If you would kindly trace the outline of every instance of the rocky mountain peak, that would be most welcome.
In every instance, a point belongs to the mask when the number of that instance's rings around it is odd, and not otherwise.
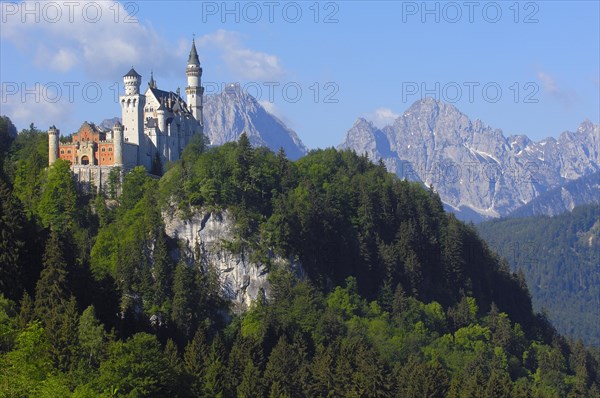
[[[228,84],[221,93],[205,96],[204,101],[204,112],[205,132],[212,145],[220,145],[232,141],[237,141],[240,135],[245,132],[254,146],[265,146],[276,152],[282,147],[290,159],[297,159],[307,153],[307,149],[294,131],[289,128],[279,119],[268,111],[251,95],[242,89],[239,84]]]
[[[459,214],[468,214],[467,219],[475,221],[488,217],[504,216],[548,190],[599,170],[600,166],[599,146],[600,136],[599,126],[585,120],[575,132],[563,132],[558,139],[549,138],[535,143],[524,135],[505,137],[502,130],[493,128],[478,120],[472,121],[456,107],[430,98],[425,98],[414,102],[393,124],[377,130],[370,122],[358,119],[348,132],[340,148],[350,148],[359,153],[367,153],[373,161],[383,160],[388,169],[401,177],[434,185],[445,203]]]

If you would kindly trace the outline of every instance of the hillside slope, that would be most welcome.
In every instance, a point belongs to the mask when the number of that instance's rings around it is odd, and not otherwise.
[[[600,317],[600,205],[586,205],[554,217],[541,216],[496,220],[479,224],[477,228],[484,239],[509,261],[513,270],[519,268],[523,270],[532,296],[534,307],[537,311],[545,310],[552,322],[560,332],[575,338],[582,338],[586,343],[600,346],[600,331],[598,324]]]

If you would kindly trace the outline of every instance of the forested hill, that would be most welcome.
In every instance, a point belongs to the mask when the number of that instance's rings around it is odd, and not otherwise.
[[[559,331],[575,338],[581,338],[589,344],[600,347],[600,205],[585,205],[554,217],[542,216],[491,221],[478,225],[478,229],[484,238],[500,253],[506,256],[514,270],[518,268],[523,270],[532,295],[534,307],[539,311],[545,309],[549,318]]]
[[[87,397],[304,397],[483,396],[508,397],[599,396],[597,359],[582,344],[564,340],[542,317],[534,315],[524,279],[512,273],[487,247],[473,228],[444,213],[438,194],[387,173],[384,166],[348,151],[319,150],[295,162],[262,148],[252,148],[246,135],[239,142],[208,149],[199,136],[160,179],[150,178],[140,167],[126,174],[121,187],[115,177],[104,195],[89,196],[76,189],[67,162],[59,161],[47,169],[47,136],[32,127],[15,138],[0,132],[3,165],[0,186],[0,395],[10,397],[36,396]],[[203,247],[197,245],[192,255],[165,233],[164,214],[176,207],[188,218],[201,209],[232,214],[235,238],[222,244],[230,251],[268,269],[271,293],[260,296],[246,313],[234,315],[220,294],[219,277],[204,260]],[[273,258],[286,258],[303,265],[301,276]]]

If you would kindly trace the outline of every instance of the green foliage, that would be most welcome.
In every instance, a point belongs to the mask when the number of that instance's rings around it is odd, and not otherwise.
[[[106,338],[104,328],[99,322],[96,317],[94,307],[90,306],[84,310],[79,320],[78,331],[78,338],[81,349],[81,359],[87,367],[91,368],[96,366],[100,363],[104,353],[106,341]]]
[[[0,357],[0,392],[3,396],[10,397],[19,397],[32,396],[40,390],[43,382],[52,370],[52,362],[49,353],[49,347],[44,330],[38,323],[33,323],[19,333],[16,338],[16,344],[15,349]]]
[[[34,131],[12,143],[5,160],[6,180],[0,176],[0,231],[2,287],[6,296],[0,295],[0,396],[147,397],[297,397],[492,396],[496,397],[598,396],[598,354],[557,335],[543,317],[533,315],[524,277],[512,274],[478,237],[474,229],[443,213],[441,202],[433,191],[397,178],[363,156],[331,149],[314,152],[294,163],[263,148],[252,148],[245,134],[236,142],[209,149],[200,135],[158,181],[141,168],[130,171],[114,192],[92,198],[71,190],[69,169],[59,162],[46,172],[22,148],[32,151],[42,134]],[[163,214],[178,211],[186,218],[198,210],[229,213],[235,220],[233,241],[222,245],[251,264],[269,271],[269,284],[243,314],[234,314],[220,297],[219,274],[203,253],[202,242],[178,242],[166,235]],[[22,167],[19,184],[15,184],[19,163]],[[69,194],[60,198],[52,195],[61,190]],[[40,180],[25,180],[29,172]]]
[[[16,299],[21,295],[24,287],[24,275],[27,265],[24,260],[25,243],[27,239],[25,235],[26,229],[26,222],[20,202],[13,195],[8,185],[0,177],[0,292],[5,294],[9,297]]]
[[[520,219],[509,219],[486,222],[478,225],[478,230],[491,246],[506,258],[513,270],[519,270],[530,288],[534,308],[538,311],[544,310],[558,331],[574,338],[582,338],[586,343],[596,346],[600,346],[600,328],[598,328],[598,309],[600,305],[600,278],[597,267],[600,248],[600,205],[589,205],[576,208],[572,211],[555,217],[538,216]]]
[[[197,290],[195,270],[181,261],[177,266],[175,273],[173,291],[174,292],[171,316],[173,321],[185,338],[189,338],[196,328],[198,320],[196,316],[197,312],[193,308],[198,304],[199,298]]]
[[[7,175],[14,186],[14,193],[16,197],[20,199],[29,218],[33,217],[36,213],[38,204],[40,197],[44,171],[48,164],[48,138],[47,134],[41,132],[32,125],[29,130],[23,130],[12,143],[8,155],[5,160],[5,169]]]
[[[77,209],[76,205],[77,199],[77,192],[75,184],[70,168],[70,162],[59,159],[48,170],[45,182],[43,184],[38,210],[39,216],[44,227],[50,228],[62,232],[67,230],[72,223],[76,222],[75,218]]]
[[[158,342],[154,336],[142,333],[137,333],[125,342],[112,342],[108,348],[108,359],[101,364],[97,389],[104,394],[108,394],[112,390],[117,390],[119,395],[125,397],[157,397],[168,396],[173,386],[173,370],[169,367]]]
[[[4,174],[2,168],[4,159],[13,141],[17,135],[17,131],[11,120],[6,116],[0,116],[0,175]]]

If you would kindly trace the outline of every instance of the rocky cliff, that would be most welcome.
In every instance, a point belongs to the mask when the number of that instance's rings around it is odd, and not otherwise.
[[[175,239],[179,239],[189,257],[202,265],[203,269],[213,269],[219,277],[222,297],[232,302],[232,308],[234,312],[241,312],[248,308],[251,302],[262,294],[268,299],[270,295],[270,285],[268,279],[268,267],[264,264],[252,262],[250,253],[246,250],[233,251],[231,243],[235,240],[234,233],[234,222],[229,212],[225,210],[221,212],[208,211],[196,213],[190,217],[184,217],[179,211],[163,212],[163,218],[167,235]],[[286,266],[290,266],[299,276],[305,276],[300,264],[278,257],[271,260],[272,264]]]
[[[600,172],[581,177],[564,185],[546,192],[509,214],[508,217],[527,217],[539,215],[544,215],[555,216],[572,210],[577,206],[594,203],[600,203]]]

